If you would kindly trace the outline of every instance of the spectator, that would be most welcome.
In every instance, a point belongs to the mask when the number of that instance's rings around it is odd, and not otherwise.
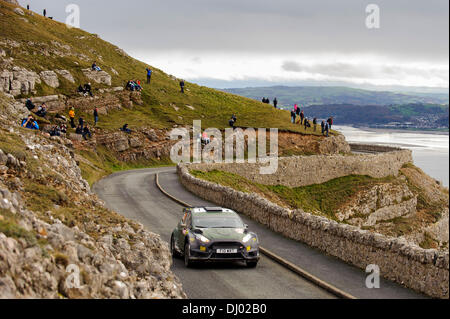
[[[94,124],[95,122],[94,126],[96,126],[99,120],[98,109],[99,108],[95,108],[93,113],[94,119]]]
[[[311,125],[308,119],[306,117],[304,120],[304,126],[305,130],[306,130],[311,127]]]
[[[27,8],[28,12],[30,9],[30,5],[28,3]]]
[[[278,103],[277,98],[275,98],[273,102],[275,110],[276,108],[277,110]]]
[[[126,89],[132,91],[141,91],[142,89],[142,85],[141,87],[140,82],[138,83],[137,81],[129,80],[126,85]]]
[[[72,129],[76,127],[75,122],[75,109],[72,107],[69,111],[69,116]]]
[[[325,125],[325,129],[326,137],[329,137],[329,125],[327,122]]]
[[[80,125],[78,125],[75,132],[77,133],[75,134],[82,135],[83,135],[83,127]]]
[[[202,136],[202,143],[205,145],[207,145],[211,143],[211,141],[206,131],[205,131]]]
[[[331,131],[333,124],[333,117],[331,117],[327,120],[328,126],[329,124],[329,128]]]
[[[296,122],[296,114],[295,110],[292,110],[291,113],[291,119],[293,124],[297,123]]]
[[[236,121],[237,123],[237,118],[235,114],[234,113],[229,121],[230,128],[231,126],[234,130],[235,126]]]
[[[133,131],[129,129],[128,124],[126,124],[121,128],[121,132],[122,131],[126,133],[131,134],[132,132]]]
[[[45,117],[47,114],[47,107],[45,103],[43,103],[38,109],[38,111],[36,113],[37,116],[41,117]]]
[[[27,119],[23,119],[21,125],[24,129],[25,128],[33,130],[39,130],[39,126],[37,122],[34,119],[32,115],[29,115]]]
[[[149,68],[146,69],[147,73],[147,84],[151,84],[151,79],[153,71]]]
[[[43,16],[46,17],[47,13],[46,9],[44,9],[43,12]]]
[[[300,118],[301,120],[300,124],[303,124],[303,122],[305,118],[304,111],[302,110],[300,114]]]
[[[317,130],[317,126],[318,122],[317,123],[317,118],[314,118],[313,121],[314,128],[314,132],[318,131]]]
[[[86,124],[84,128],[83,127],[82,135],[85,140],[93,138],[92,137],[92,135],[89,128],[89,125]]]
[[[322,131],[322,135],[324,135],[325,131],[325,121],[322,121],[321,125]]]
[[[79,93],[85,94],[85,91],[82,85],[80,83],[80,85],[77,90],[78,94]]]
[[[25,105],[28,110],[31,111],[35,108],[35,106],[32,101],[32,98],[28,98],[25,104]]]
[[[84,124],[84,120],[81,116],[79,119],[79,124],[83,130]]]
[[[96,61],[94,61],[92,65],[92,71],[102,71],[101,68],[97,66]]]
[[[88,94],[92,97],[93,97],[91,83],[88,83],[84,85],[84,95],[87,96]]]
[[[68,133],[67,132],[67,126],[65,124],[61,124],[60,127],[60,132],[64,134]]]
[[[61,136],[61,131],[60,127],[56,126],[52,127],[52,128],[50,132],[50,136]]]
[[[180,83],[181,93],[185,94],[184,93],[185,88],[185,84],[184,80],[181,80]]]
[[[294,109],[294,110],[296,114],[296,117],[299,117],[300,115],[300,109],[296,103]]]

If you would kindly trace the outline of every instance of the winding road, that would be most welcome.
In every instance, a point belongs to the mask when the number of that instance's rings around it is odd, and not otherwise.
[[[256,269],[247,269],[244,265],[236,264],[200,265],[190,269],[185,268],[183,261],[175,258],[172,270],[180,279],[189,298],[194,299],[335,299],[334,295],[308,281],[268,258],[263,256]],[[155,175],[159,173],[159,182],[165,191],[183,201],[195,206],[217,206],[199,198],[185,190],[179,182],[175,168],[154,168],[116,173],[100,181],[93,186],[93,191],[106,202],[107,207],[130,219],[140,222],[150,231],[161,235],[162,239],[169,243],[171,233],[182,216],[182,207],[162,194],[155,184]],[[364,272],[337,259],[326,255],[303,244],[286,238],[241,215],[242,219],[260,236],[261,245],[324,281],[358,298],[367,299],[407,299],[424,298],[424,296],[391,282],[382,280],[380,289],[367,289],[365,285],[366,276]]]

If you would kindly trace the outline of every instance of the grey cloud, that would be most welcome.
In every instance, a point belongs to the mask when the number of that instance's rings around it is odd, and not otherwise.
[[[437,78],[448,81],[448,69],[435,69],[437,68],[426,69],[398,66],[384,66],[362,65],[343,63],[317,64],[304,64],[293,61],[284,61],[281,67],[284,71],[300,73],[304,72],[310,74],[322,75],[334,78],[350,79],[353,78],[365,79],[384,78],[400,78],[404,76],[417,75]]]
[[[282,65],[282,69],[286,71],[293,72],[304,72],[312,74],[318,74],[328,76],[346,78],[371,78],[375,76],[375,75],[369,66],[357,65],[353,65],[346,63],[320,64],[301,64],[294,61],[285,61]]]
[[[372,53],[411,59],[448,61],[448,20],[449,2],[441,0],[395,0],[379,0],[375,1],[381,8],[381,30],[368,30],[365,26],[365,7],[370,1],[352,0],[341,1],[331,0],[244,0],[151,0],[136,0],[132,2],[99,0],[95,1],[87,0],[34,0],[31,7],[40,12],[44,7],[61,22],[65,20],[65,5],[75,3],[80,5],[82,27],[120,45],[130,51],[179,51],[218,52],[231,51],[285,54],[290,53]]]

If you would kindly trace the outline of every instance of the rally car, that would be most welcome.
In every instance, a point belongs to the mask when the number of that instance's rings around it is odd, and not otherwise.
[[[235,262],[242,261],[246,263],[247,267],[252,268],[256,267],[260,258],[259,245],[259,241],[256,234],[248,230],[248,226],[244,224],[238,214],[231,210],[217,207],[185,208],[183,217],[176,228],[173,232],[171,238],[171,249],[173,257],[184,257],[186,267],[190,267],[195,262]]]

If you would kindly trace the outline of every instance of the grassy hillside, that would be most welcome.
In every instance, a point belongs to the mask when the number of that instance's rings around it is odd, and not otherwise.
[[[38,96],[56,94],[73,95],[78,85],[88,82],[81,70],[90,67],[93,61],[113,77],[113,86],[124,86],[129,79],[139,79],[143,84],[146,77],[146,64],[130,57],[117,47],[101,39],[96,35],[77,29],[69,29],[63,24],[26,11],[24,16],[14,13],[14,6],[1,1],[0,38],[0,48],[6,52],[6,59],[13,58],[12,65],[22,67],[37,72],[62,69],[67,70],[75,77],[76,85],[59,77],[61,87],[54,89],[43,84],[37,86]],[[105,117],[102,125],[107,129],[118,128],[125,121],[132,126],[150,126],[158,128],[166,128],[175,125],[192,125],[192,120],[201,119],[205,127],[225,128],[232,114],[237,113],[238,125],[248,127],[270,127],[302,132],[302,127],[291,125],[289,112],[276,111],[269,106],[252,100],[186,82],[187,94],[180,93],[179,81],[153,66],[154,73],[151,86],[145,84],[142,96],[144,104],[136,107],[131,111],[114,112]],[[103,87],[93,83],[94,91]],[[17,45],[7,45],[12,39]],[[0,69],[5,69],[5,65],[0,65]],[[119,73],[115,75],[113,69]]]
[[[449,104],[449,96],[442,94],[426,94],[419,95],[372,91],[342,87],[296,87],[277,86],[273,87],[246,88],[240,89],[226,89],[224,91],[254,99],[259,101],[264,97],[269,97],[272,101],[276,96],[281,106],[291,107],[295,104],[300,104],[304,106],[331,104],[377,105],[394,105],[416,103],[424,103],[445,104]]]

